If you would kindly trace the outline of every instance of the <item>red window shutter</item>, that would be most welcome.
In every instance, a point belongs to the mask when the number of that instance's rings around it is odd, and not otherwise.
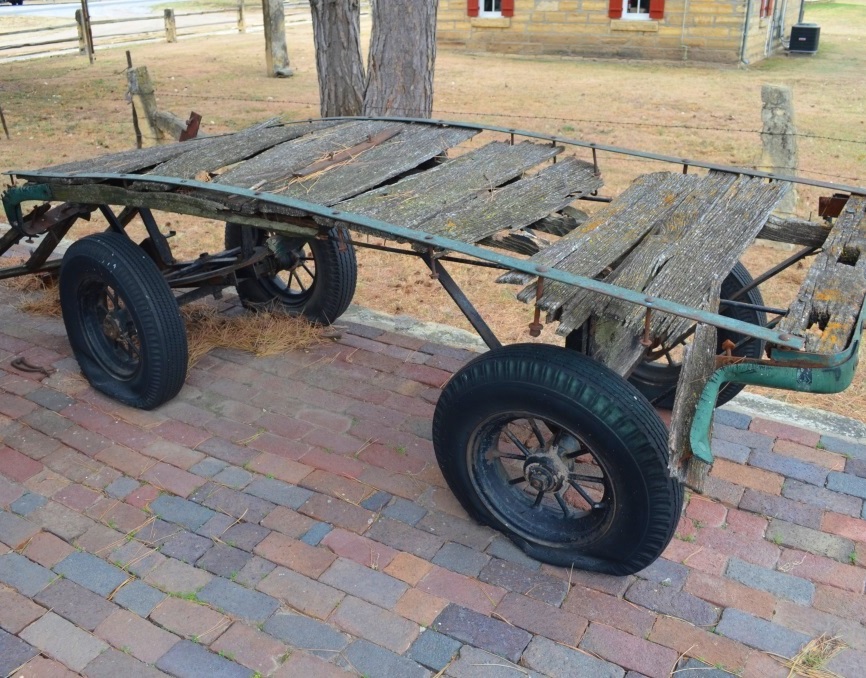
[[[468,16],[473,17],[477,17],[479,14],[479,0],[467,0],[467,10]]]
[[[501,0],[501,13],[503,17],[513,17],[514,13],[514,0]]]
[[[609,0],[609,10],[608,14],[609,18],[616,19],[621,19],[623,10],[623,5],[626,0]]]
[[[650,0],[649,11],[650,19],[659,20],[664,19],[664,0]]]

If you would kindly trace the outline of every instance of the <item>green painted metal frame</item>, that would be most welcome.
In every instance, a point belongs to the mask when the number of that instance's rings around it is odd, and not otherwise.
[[[849,345],[843,352],[828,355],[772,350],[773,361],[747,361],[725,365],[717,369],[705,387],[698,402],[690,431],[690,447],[695,456],[708,463],[713,463],[710,439],[710,433],[716,401],[722,386],[728,382],[813,393],[829,394],[843,391],[851,384],[858,364],[862,333],[866,324],[866,305],[863,305]]]
[[[669,313],[797,350],[804,348],[805,339],[702,310],[607,283],[529,262],[460,241],[432,234],[428,234],[361,215],[346,212],[298,199],[236,187],[156,175],[93,173],[68,174],[36,171],[12,173],[29,181],[71,180],[90,182],[129,182],[158,184],[246,198],[295,210],[300,214],[323,218],[374,231],[390,237],[416,243],[430,248],[453,251],[531,275],[560,282],[639,305],[657,312]],[[46,184],[26,185],[7,191],[3,200],[9,222],[15,229],[23,231],[20,203],[26,200],[46,200],[45,190]],[[275,232],[280,230],[280,223],[275,221],[271,227]]]

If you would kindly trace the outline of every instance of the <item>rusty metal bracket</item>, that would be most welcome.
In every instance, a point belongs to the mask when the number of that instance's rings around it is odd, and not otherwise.
[[[644,326],[644,331],[639,343],[643,346],[649,348],[655,343],[651,336],[651,328],[652,308],[647,308],[645,313]]]
[[[199,131],[202,116],[196,112],[192,111],[189,118],[186,122],[186,127],[180,134],[178,140],[181,142],[195,138],[196,138]]]

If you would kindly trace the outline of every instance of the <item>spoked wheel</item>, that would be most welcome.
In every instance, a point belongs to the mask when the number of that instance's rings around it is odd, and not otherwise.
[[[340,244],[349,240],[344,229],[333,228],[326,240],[306,240],[272,233],[259,229],[253,229],[254,245],[266,245],[271,254],[266,260],[269,269],[266,273],[238,272],[237,293],[246,307],[257,309],[280,309],[292,315],[303,315],[311,321],[323,324],[331,324],[348,308],[354,294],[357,276],[357,265],[354,250],[351,245]],[[228,222],[225,231],[225,243],[228,250],[240,246],[242,242],[242,226]]]
[[[83,238],[69,247],[63,259],[60,274],[60,301],[69,341],[84,375],[96,389],[125,404],[144,409],[151,409],[174,397],[180,391],[186,376],[188,353],[185,329],[173,294],[154,263],[145,253],[124,235],[113,233],[102,233]]]
[[[672,409],[677,384],[682,367],[684,342],[676,342],[671,345],[665,345],[649,351],[643,362],[636,367],[629,379],[648,400],[657,406],[668,409]],[[742,335],[721,329],[717,333],[717,353],[723,353],[723,344],[730,339],[737,347],[731,352],[734,356],[758,359],[763,356],[764,342],[757,339],[747,339]],[[721,284],[720,300],[731,299],[739,290],[752,282],[752,277],[744,266],[739,262]],[[763,326],[767,321],[764,311],[743,307],[728,306],[721,309],[720,314],[745,322]],[[716,406],[721,406],[732,399],[744,388],[744,384],[728,383],[721,389]],[[756,287],[737,300],[753,305],[763,306],[763,298]]]
[[[630,574],[647,566],[661,554],[673,535],[682,505],[682,487],[667,474],[667,433],[655,411],[635,389],[608,368],[575,352],[550,345],[511,345],[476,358],[455,375],[443,392],[434,415],[433,440],[439,466],[456,497],[473,517],[505,533],[530,556],[553,565],[570,566],[614,574]]]

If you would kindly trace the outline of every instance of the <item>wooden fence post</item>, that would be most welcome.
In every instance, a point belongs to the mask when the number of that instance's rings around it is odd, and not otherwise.
[[[94,44],[93,40],[91,22],[89,13],[88,0],[81,0],[80,20],[79,25],[84,44],[85,50],[91,65],[94,63]]]
[[[86,47],[85,32],[83,20],[82,11],[79,9],[75,11],[75,19],[77,26],[79,49],[79,54],[86,54]]]
[[[174,10],[169,8],[164,10],[164,18],[166,37],[166,41],[169,43],[176,43],[177,41],[176,21],[175,19]]]
[[[155,92],[146,66],[134,68],[128,68],[127,73],[129,91],[139,124],[141,126],[142,140],[144,146],[151,146],[156,145],[164,139],[164,134],[154,121],[157,110]]]
[[[797,174],[798,156],[796,129],[794,121],[793,94],[789,86],[764,84],[761,89],[763,126],[761,135],[762,147],[761,170],[774,173],[792,175]],[[777,204],[776,213],[792,214],[796,211],[797,195],[793,189]]]
[[[237,27],[239,33],[246,33],[245,13],[244,0],[239,0],[238,5],[238,14]]]
[[[290,67],[285,34],[285,18],[283,4],[283,0],[262,0],[266,55],[266,65],[269,77],[291,77],[293,73]]]

